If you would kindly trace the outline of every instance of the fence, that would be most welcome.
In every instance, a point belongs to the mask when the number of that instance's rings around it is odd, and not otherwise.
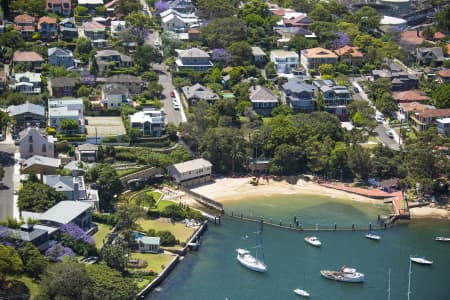
[[[221,213],[225,212],[224,211],[223,205],[220,203],[211,199],[201,195],[188,189],[181,187],[180,186],[180,190],[184,191],[185,193],[190,195],[198,202],[209,208],[211,208],[217,210]]]

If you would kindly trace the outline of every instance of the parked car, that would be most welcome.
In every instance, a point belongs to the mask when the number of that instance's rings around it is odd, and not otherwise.
[[[171,97],[175,97],[175,92],[173,91],[171,91],[170,94]]]
[[[353,88],[353,89],[355,93],[359,93],[359,89],[356,87]]]
[[[386,135],[391,138],[395,137],[394,136],[394,134],[392,130],[391,129],[386,131]]]
[[[378,124],[382,124],[384,122],[384,118],[380,116],[377,116],[376,119],[376,121]]]

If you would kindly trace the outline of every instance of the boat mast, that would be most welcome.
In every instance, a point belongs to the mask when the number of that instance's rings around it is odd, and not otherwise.
[[[388,300],[392,299],[391,298],[391,283],[390,281],[391,269],[389,269],[388,276]]]
[[[408,283],[408,290],[407,299],[410,300],[411,290],[411,278],[412,270],[411,272],[412,265],[411,258],[410,260],[409,266]]]

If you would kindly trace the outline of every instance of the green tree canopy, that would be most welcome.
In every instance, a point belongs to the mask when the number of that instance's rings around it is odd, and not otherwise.
[[[238,1],[232,0],[225,0],[221,1],[211,0],[198,0],[197,3],[198,7],[205,15],[207,19],[213,19],[229,17],[233,16],[237,11]]]
[[[438,108],[450,108],[450,84],[441,84],[436,87],[436,89],[432,92],[432,96],[433,104]]]
[[[246,40],[246,33],[247,31],[245,22],[235,17],[228,17],[226,18],[217,19],[212,21],[205,27],[202,30],[201,36],[206,45],[212,48],[226,48],[232,44],[233,42],[244,41]]]
[[[33,182],[27,181],[23,186],[21,190],[19,191],[18,206],[20,210],[30,211],[37,212],[43,212],[54,206],[54,205],[63,200],[66,200],[66,197],[64,193],[56,191],[55,189],[45,184],[37,182]]]
[[[135,53],[133,57],[134,64],[138,67],[140,71],[149,71],[152,63],[159,63],[162,61],[162,57],[158,50],[157,50],[149,45],[142,45],[137,48]]]
[[[88,170],[87,179],[98,184],[98,188],[100,199],[100,205],[101,209],[110,209],[111,207],[116,201],[123,189],[123,186],[115,169],[111,165],[107,164],[100,164]]]
[[[3,284],[6,279],[6,275],[15,275],[20,274],[23,270],[23,264],[21,259],[17,251],[13,247],[7,246],[0,244],[0,285],[3,289]]]

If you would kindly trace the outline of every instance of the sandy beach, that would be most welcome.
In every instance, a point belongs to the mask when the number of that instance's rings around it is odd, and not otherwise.
[[[216,179],[214,183],[209,184],[194,188],[191,190],[197,193],[222,203],[229,201],[238,201],[243,199],[272,196],[273,195],[293,195],[297,194],[306,195],[323,195],[335,198],[346,199],[362,202],[371,203],[380,203],[381,201],[362,196],[324,187],[316,183],[299,179],[296,183],[290,183],[286,181],[275,181],[271,179],[267,181],[262,178],[257,186],[250,184],[251,177],[243,178],[226,178]]]
[[[444,219],[450,220],[450,212],[448,209],[436,207],[432,207],[424,206],[426,207],[421,207],[411,208],[410,210],[411,218],[414,219],[423,219],[427,218]]]

